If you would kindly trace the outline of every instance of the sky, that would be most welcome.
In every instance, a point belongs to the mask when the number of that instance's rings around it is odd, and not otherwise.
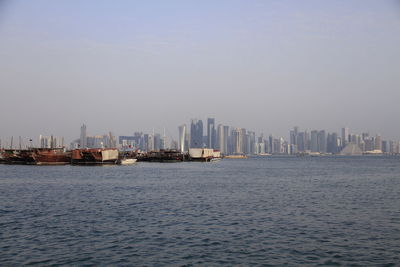
[[[76,0],[62,1],[41,0],[33,1],[0,1],[0,136],[4,144],[11,136],[37,139],[38,134],[63,136],[69,141],[79,138],[80,126],[85,122],[89,134],[104,134],[111,131],[116,135],[129,135],[136,131],[150,132],[154,129],[161,133],[165,126],[168,136],[176,137],[178,125],[190,123],[190,119],[214,117],[219,124],[241,127],[261,133],[287,137],[290,128],[296,125],[303,129],[322,129],[339,132],[342,127],[349,127],[351,133],[371,132],[389,139],[400,140],[400,104],[400,1],[388,0],[289,0],[149,1],[80,1]]]

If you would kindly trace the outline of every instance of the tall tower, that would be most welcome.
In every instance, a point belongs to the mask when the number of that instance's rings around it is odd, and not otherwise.
[[[325,130],[322,130],[318,132],[318,140],[319,152],[324,153],[328,152],[327,151],[327,143]]]
[[[191,124],[190,141],[190,148],[202,148],[203,146],[203,125],[202,120],[192,120]]]
[[[342,128],[342,145],[343,147],[347,145],[349,140],[348,135],[349,137],[349,128],[345,127],[346,128]]]
[[[380,135],[376,135],[375,140],[375,150],[382,150],[382,140]]]
[[[234,128],[232,131],[233,150],[234,153],[237,154],[243,154],[244,152],[244,132],[242,128]]]
[[[229,126],[224,126],[221,124],[218,125],[217,144],[218,144],[217,148],[220,150],[221,154],[225,155],[228,154],[228,136]]]
[[[178,127],[179,133],[179,138],[178,142],[179,150],[182,152],[186,151],[185,143],[186,131],[186,124],[182,125]]]
[[[311,152],[319,152],[320,148],[319,150],[318,142],[319,144],[318,139],[318,132],[317,130],[313,130],[312,132],[311,130],[311,135],[310,148]]]
[[[86,126],[84,123],[81,127],[80,142],[80,148],[87,148],[87,137]]]
[[[215,130],[215,119],[213,118],[208,118],[207,121],[207,147],[210,148],[215,148],[216,143]]]

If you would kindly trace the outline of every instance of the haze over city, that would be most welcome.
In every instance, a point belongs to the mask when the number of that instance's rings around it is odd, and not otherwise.
[[[33,2],[13,1],[0,1],[0,64],[1,96],[0,115],[1,127],[0,138],[4,139],[16,136],[36,138],[39,134],[63,136],[69,141],[79,138],[80,125],[86,123],[91,134],[113,132],[117,135],[129,135],[136,131],[151,131],[154,127],[159,133],[165,127],[170,134],[177,137],[177,127],[193,118],[215,117],[217,123],[241,127],[261,133],[288,136],[288,130],[297,125],[305,129],[324,129],[337,132],[343,127],[350,127],[350,131],[378,133],[390,139],[400,140],[400,127],[398,122],[400,89],[400,5],[398,1],[150,1],[143,2],[137,1],[37,1]]]

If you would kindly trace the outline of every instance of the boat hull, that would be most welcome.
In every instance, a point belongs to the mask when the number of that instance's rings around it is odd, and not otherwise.
[[[62,149],[36,149],[34,152],[33,156],[35,160],[36,165],[66,165],[71,163],[71,154],[70,152],[66,152]]]
[[[136,163],[137,161],[137,159],[122,159],[119,164],[122,165],[131,165]]]
[[[76,165],[114,165],[118,163],[118,150],[116,149],[77,149],[72,151],[71,160],[71,164]]]

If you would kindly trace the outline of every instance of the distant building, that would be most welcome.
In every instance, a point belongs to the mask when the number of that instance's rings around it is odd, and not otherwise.
[[[179,135],[178,143],[179,149],[182,152],[187,151],[187,147],[185,146],[186,142],[185,143],[186,135],[186,124],[185,124],[178,127]]]
[[[191,123],[190,140],[190,147],[193,148],[202,148],[203,146],[203,125],[202,120],[198,120],[194,119]]]
[[[251,131],[248,131],[248,147],[249,145],[248,150],[248,154],[256,154],[256,136],[255,132]]]
[[[41,135],[40,134],[39,139],[40,148],[59,148],[64,147],[64,139],[59,137],[49,136],[45,136]]]
[[[213,118],[208,118],[207,121],[207,147],[210,148],[216,148],[216,134],[215,123],[215,119]]]
[[[346,128],[342,128],[342,135],[341,139],[342,141],[342,145],[343,147],[347,145],[349,142],[349,128],[345,127]]]
[[[311,143],[310,148],[311,152],[320,152],[319,149],[318,131],[317,130],[313,130],[312,132],[311,130]]]
[[[381,150],[382,152],[382,140],[380,135],[376,135],[375,140],[375,150]]]
[[[327,139],[327,152],[329,153],[336,154],[340,152],[342,146],[341,145],[341,139],[339,138],[337,133],[329,133]]]
[[[321,153],[326,153],[327,151],[327,143],[325,130],[322,130],[318,132],[318,147],[319,147],[318,151]]]
[[[245,139],[244,139],[246,131],[247,130],[240,128],[234,128],[231,133],[232,139],[233,154],[244,154],[244,153],[245,143],[244,145]]]
[[[119,145],[123,146],[121,147],[124,148],[134,148],[138,145],[137,144],[135,136],[119,136],[118,140]]]
[[[216,148],[220,150],[221,154],[226,155],[228,152],[228,133],[229,127],[224,126],[221,124],[219,124],[217,128],[217,144]],[[226,128],[226,132],[225,130]]]

